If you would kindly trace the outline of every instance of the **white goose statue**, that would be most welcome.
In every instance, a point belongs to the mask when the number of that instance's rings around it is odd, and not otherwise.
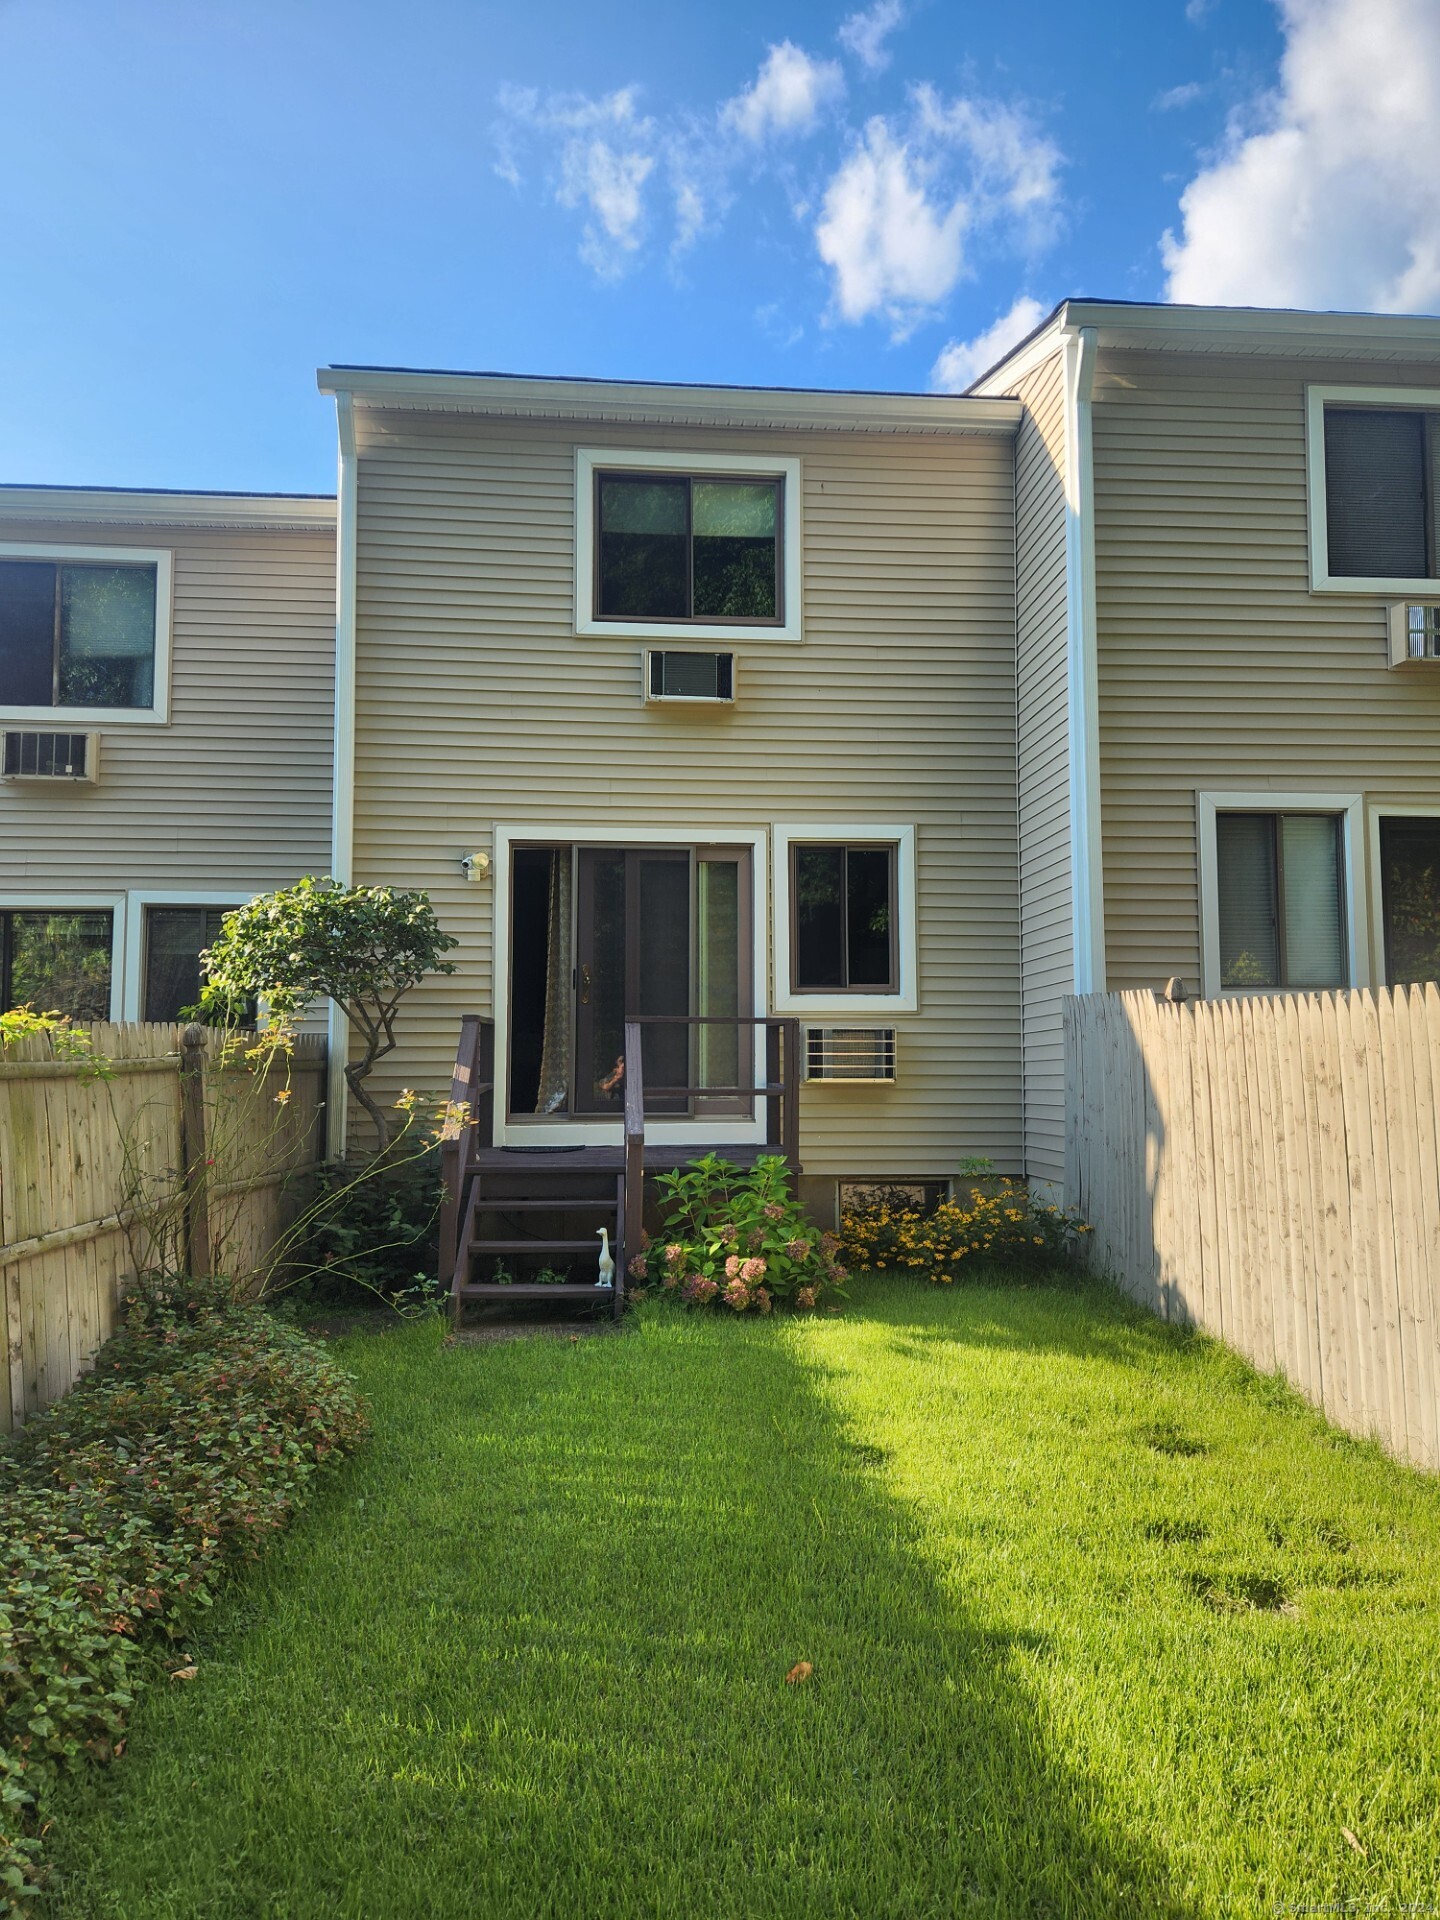
[[[607,1229],[602,1227],[598,1232],[602,1245],[599,1260],[599,1272],[596,1287],[614,1287],[615,1263],[611,1253]]]

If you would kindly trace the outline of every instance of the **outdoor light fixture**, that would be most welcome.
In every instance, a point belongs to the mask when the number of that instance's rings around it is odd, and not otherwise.
[[[474,884],[488,878],[491,868],[491,855],[483,851],[475,851],[463,855],[460,862],[466,881]]]

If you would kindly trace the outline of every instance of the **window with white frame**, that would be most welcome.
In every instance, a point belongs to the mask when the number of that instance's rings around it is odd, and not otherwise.
[[[1308,397],[1309,417],[1312,584],[1322,590],[1365,592],[1440,592],[1440,392],[1408,389],[1310,388]]]
[[[819,1014],[829,1005],[849,1012],[914,1010],[916,1003],[915,902],[915,838],[913,827],[837,825],[833,827],[776,827],[774,860],[776,1008],[783,1011]]]
[[[0,547],[0,715],[6,718],[147,719],[165,716],[170,563],[169,553],[120,549],[43,547],[26,548],[7,543]]]
[[[581,634],[626,633],[650,638],[678,634],[699,638],[793,638],[799,636],[799,462],[795,459],[650,451],[580,449],[576,467],[576,627]]]
[[[39,1013],[56,1012],[82,1022],[107,1020],[111,1017],[115,916],[112,910],[44,906],[19,909],[0,909],[0,1012],[26,1006]]]
[[[1367,983],[1368,969],[1354,919],[1353,860],[1359,856],[1359,796],[1200,795],[1201,865],[1205,989],[1209,993],[1331,989]]]

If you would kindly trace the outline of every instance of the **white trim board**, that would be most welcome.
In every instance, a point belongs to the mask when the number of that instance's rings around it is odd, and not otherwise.
[[[774,1011],[834,1024],[861,1016],[907,1013],[918,1011],[918,919],[916,893],[916,828],[912,825],[842,822],[777,823],[773,828]],[[898,991],[887,993],[802,993],[793,989],[790,976],[791,944],[790,851],[795,844],[864,844],[870,842],[897,846],[897,933]]]
[[[682,451],[577,447],[575,455],[575,628],[577,635],[668,642],[677,647],[705,641],[745,642],[762,647],[771,641],[794,641],[802,638],[802,467],[799,458],[740,450],[720,454]],[[782,481],[781,580],[782,624],[598,619],[593,612],[595,553],[594,507],[596,470],[628,467],[646,471],[734,475],[738,477],[777,478]]]
[[[163,725],[168,723],[173,604],[174,558],[172,550],[66,544],[0,541],[0,559],[25,559],[59,562],[108,562],[115,565],[155,565],[156,575],[153,705],[145,709],[113,709],[93,707],[22,706],[0,705],[0,719],[6,726],[38,730],[84,731],[134,725]]]
[[[1201,993],[1204,998],[1241,997],[1255,990],[1222,988],[1218,915],[1218,857],[1215,819],[1218,812],[1320,812],[1341,815],[1345,925],[1349,978],[1345,985],[1359,989],[1371,985],[1370,945],[1362,919],[1368,894],[1363,794],[1301,789],[1215,790],[1197,792],[1198,883],[1202,963]],[[1266,988],[1258,991],[1269,994],[1310,989]]]
[[[543,1126],[512,1124],[506,1110],[508,1091],[508,1018],[511,849],[518,843],[601,847],[706,846],[750,848],[752,854],[754,1015],[767,1013],[767,970],[768,832],[763,828],[728,828],[711,824],[640,830],[630,825],[613,829],[553,822],[496,824],[493,830],[492,975],[491,1015],[495,1026],[496,1067],[493,1100],[494,1139],[497,1145],[622,1145],[624,1121],[574,1121]],[[654,1144],[753,1144],[763,1142],[766,1128],[762,1112],[752,1120],[702,1119],[647,1123],[646,1138]],[[755,1062],[757,1084],[764,1078],[764,1029],[756,1029]],[[483,835],[476,835],[470,844],[483,846]]]
[[[1374,386],[1338,386],[1314,384],[1305,388],[1306,412],[1307,519],[1311,591],[1318,592],[1418,599],[1440,595],[1440,578],[1396,579],[1383,577],[1333,576],[1328,572],[1328,512],[1323,413],[1327,405],[1404,410],[1440,411],[1440,384],[1433,388],[1394,388]]]

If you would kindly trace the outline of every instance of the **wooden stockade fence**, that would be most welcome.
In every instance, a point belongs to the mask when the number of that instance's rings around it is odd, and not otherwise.
[[[324,1041],[302,1036],[290,1054],[261,1069],[221,1058],[222,1039],[199,1028],[98,1023],[88,1029],[95,1065],[83,1058],[54,1059],[45,1036],[22,1037],[0,1052],[0,1270],[5,1320],[5,1364],[0,1367],[0,1430],[10,1429],[66,1391],[113,1328],[116,1303],[133,1274],[158,1263],[162,1241],[195,1272],[221,1271],[243,1282],[261,1271],[301,1203],[304,1179],[323,1155]]]
[[[1260,1368],[1280,1371],[1339,1425],[1378,1438],[1396,1454],[1433,1469],[1440,1463],[1440,995],[1434,987],[1175,1002],[1144,992],[1079,997],[1066,1003],[1067,1113],[1066,1199],[1094,1226],[1088,1257],[1132,1296],[1166,1318],[1195,1324],[1221,1338]]]

